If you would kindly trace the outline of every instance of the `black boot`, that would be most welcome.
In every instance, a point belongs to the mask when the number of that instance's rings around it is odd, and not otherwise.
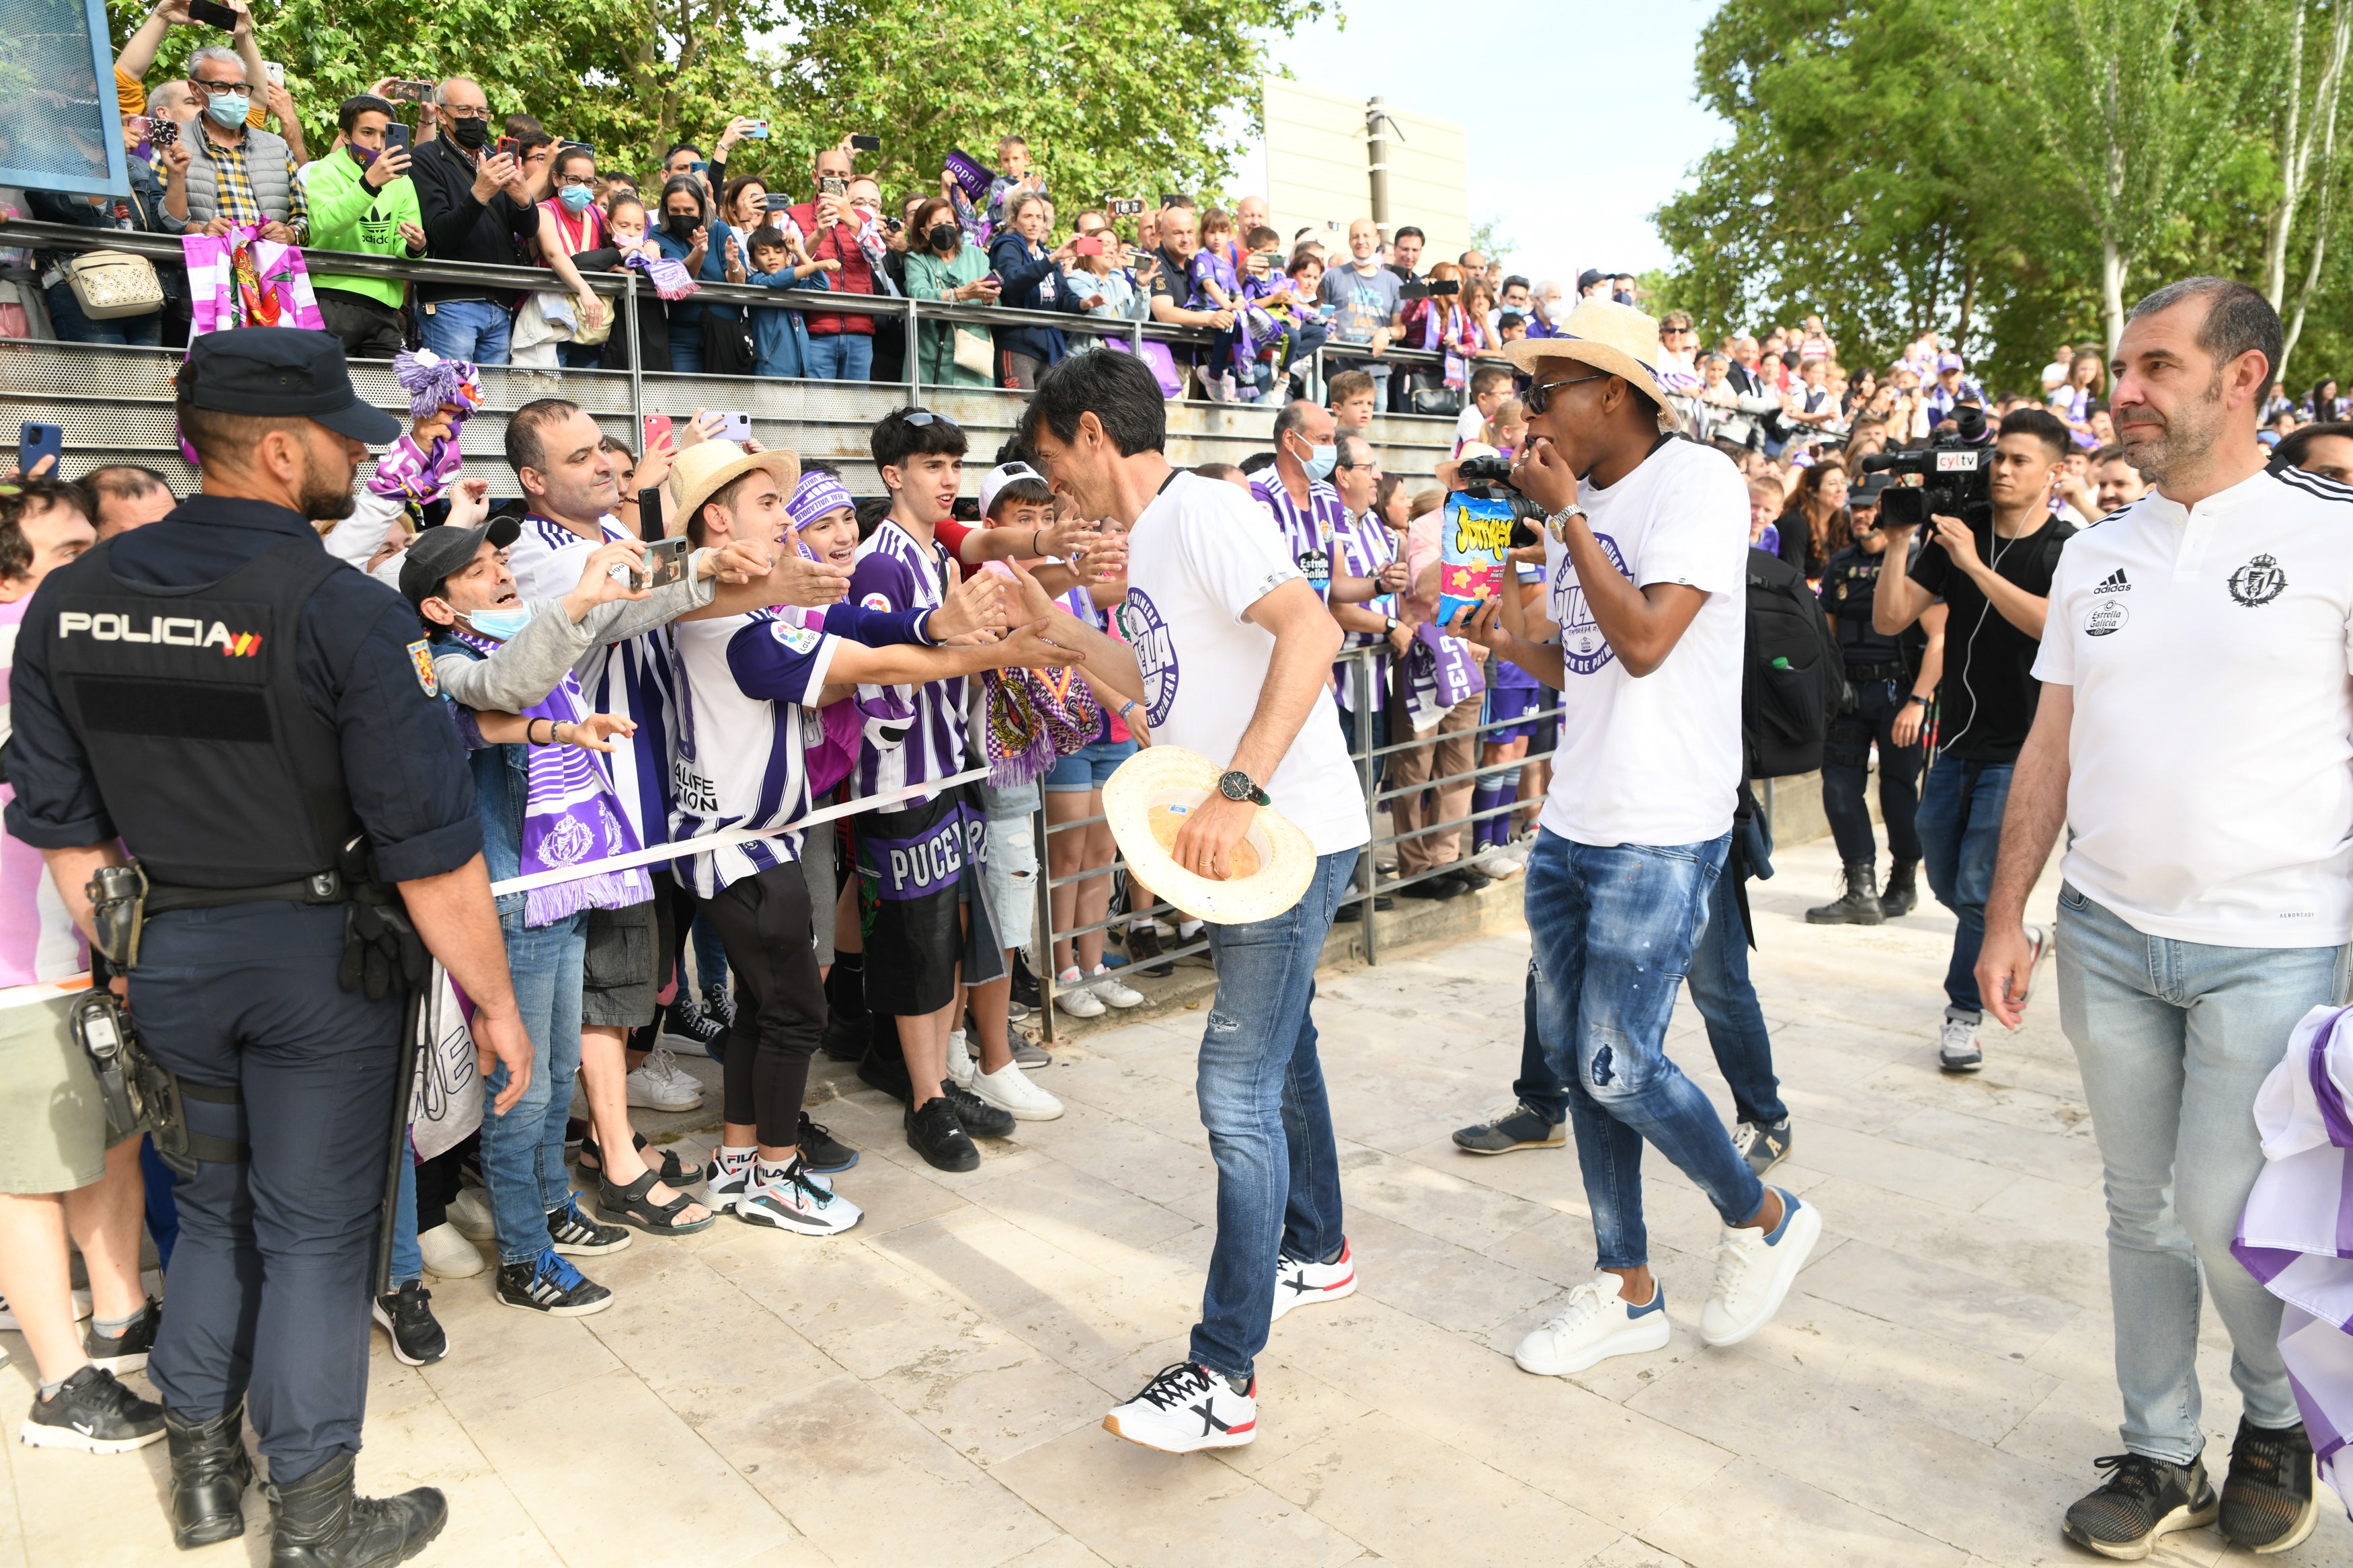
[[[438,1489],[422,1487],[389,1499],[378,1500],[354,1497],[354,1458],[348,1455],[329,1462],[292,1485],[264,1487],[275,1510],[269,1568],[388,1568],[415,1555],[441,1531],[448,1517],[446,1499]]]
[[[254,1479],[254,1466],[241,1441],[241,1405],[211,1420],[195,1424],[167,1410],[164,1413],[172,1475],[171,1504],[176,1546],[187,1550],[235,1538],[246,1531],[240,1499]]]
[[[1900,918],[1912,910],[1917,903],[1916,875],[1918,861],[1895,860],[1892,863],[1889,879],[1880,900],[1883,915],[1889,920]]]
[[[1875,868],[1871,861],[1846,864],[1843,869],[1847,888],[1841,897],[1831,903],[1808,910],[1805,918],[1809,923],[1876,925],[1884,920],[1883,907],[1875,890]]]

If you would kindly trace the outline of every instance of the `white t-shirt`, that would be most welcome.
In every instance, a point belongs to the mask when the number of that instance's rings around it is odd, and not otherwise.
[[[2042,683],[2073,687],[2067,816],[2073,835],[2061,868],[2073,887],[2147,935],[2227,947],[2326,947],[2353,940],[2353,488],[2295,470],[2255,476],[2187,510],[2154,492],[2069,540],[2059,561],[2034,675]]]
[[[1134,647],[1144,679],[1153,740],[1198,752],[1221,769],[1228,765],[1257,707],[1276,644],[1272,634],[1243,617],[1261,598],[1302,574],[1250,497],[1231,484],[1178,471],[1138,519],[1129,537],[1128,595],[1118,612],[1124,637]],[[1276,809],[1305,833],[1319,857],[1363,846],[1370,839],[1359,778],[1347,752],[1328,684],[1321,684],[1303,725],[1271,778],[1259,780]]]
[[[1455,437],[1456,452],[1466,443],[1483,440],[1487,416],[1479,408],[1475,401],[1466,398],[1465,406],[1458,417]]]
[[[1721,452],[1694,442],[1669,439],[1614,487],[1580,486],[1580,503],[1601,548],[1637,585],[1683,583],[1708,596],[1664,663],[1641,679],[1630,676],[1594,621],[1565,546],[1545,531],[1548,613],[1561,627],[1565,679],[1558,750],[1540,826],[1574,842],[1599,847],[1687,845],[1713,840],[1730,829],[1742,774],[1740,712],[1744,667],[1748,501],[1741,474]]]

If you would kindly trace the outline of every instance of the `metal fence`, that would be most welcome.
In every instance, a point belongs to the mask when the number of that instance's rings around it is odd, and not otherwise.
[[[1358,857],[1353,905],[1367,963],[1380,963],[1376,906],[1379,898],[1476,862],[1474,855],[1408,875],[1379,870],[1381,855],[1410,838],[1458,836],[1481,820],[1541,805],[1541,798],[1470,812],[1408,833],[1383,832],[1380,816],[1393,802],[1425,790],[1440,790],[1492,775],[1545,762],[1552,753],[1535,750],[1516,760],[1484,764],[1477,759],[1485,737],[1494,731],[1533,723],[1542,729],[1558,717],[1558,694],[1547,692],[1548,704],[1514,718],[1483,721],[1471,730],[1420,734],[1375,746],[1371,711],[1366,702],[1342,713],[1350,729],[1349,758],[1356,766],[1371,840]],[[1039,858],[1036,953],[1044,1038],[1050,1043],[1057,1036],[1055,942],[1078,938],[1095,931],[1108,935],[1133,919],[1182,915],[1164,900],[1145,904],[1113,897],[1114,910],[1103,920],[1059,930],[1053,925],[1052,889],[1106,876],[1133,889],[1124,858],[1114,849],[1112,860],[1055,876],[1050,870],[1050,837],[1104,823],[1103,814],[1050,825],[1042,796],[1033,820]],[[1472,769],[1398,787],[1385,786],[1383,763],[1391,756],[1466,738],[1472,746]],[[1369,647],[1349,651],[1335,665],[1349,691],[1379,694],[1377,675],[1383,650]],[[1147,962],[1154,965],[1207,952],[1207,935],[1165,948]],[[1132,958],[1128,965],[1112,973],[1124,981],[1138,977],[1141,965]]]
[[[1120,339],[1133,351],[1147,341],[1206,348],[1216,335],[1208,330],[975,304],[703,282],[697,301],[896,319],[907,332],[907,377],[884,383],[593,369],[498,367],[483,371],[484,407],[460,436],[467,457],[501,458],[505,416],[531,399],[559,395],[580,404],[610,434],[637,450],[646,415],[686,416],[698,407],[746,411],[757,439],[862,477],[872,473],[866,432],[889,409],[916,401],[955,418],[984,457],[1014,433],[1028,395],[1015,390],[918,383],[920,323],[1055,327],[1068,337]],[[111,461],[142,462],[192,489],[195,477],[180,458],[170,402],[180,351],[68,343],[46,340],[0,340],[0,428],[37,418],[64,426],[66,478]],[[1274,405],[1180,399],[1169,401],[1169,459],[1183,465],[1239,461],[1271,446]],[[305,249],[311,276],[346,274],[524,292],[557,287],[553,272],[535,268],[476,266]],[[1452,416],[1382,415],[1366,433],[1390,470],[1410,479],[1430,479],[1453,448]],[[0,244],[46,250],[116,249],[176,262],[183,251],[174,237],[29,222],[0,224]],[[614,334],[636,342],[636,314],[647,295],[641,274],[583,273],[592,290],[618,303]],[[408,402],[385,361],[353,361],[353,381],[364,399],[403,414]],[[1389,348],[1379,359],[1406,372],[1440,369],[1440,354]],[[1316,353],[1309,361],[1314,387],[1323,385],[1325,358],[1360,360],[1366,350],[1344,344]],[[23,290],[38,292],[33,273],[8,270]],[[854,490],[882,494],[878,476]]]

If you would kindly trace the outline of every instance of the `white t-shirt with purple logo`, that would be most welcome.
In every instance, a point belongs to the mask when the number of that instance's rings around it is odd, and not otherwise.
[[[1243,617],[1260,599],[1302,574],[1257,504],[1235,485],[1179,471],[1139,517],[1129,537],[1128,597],[1118,612],[1123,633],[1136,650],[1154,741],[1196,751],[1221,769],[1228,765],[1255,711],[1276,644],[1271,633]],[[1313,708],[1271,778],[1259,780],[1276,809],[1305,833],[1319,856],[1364,846],[1370,837],[1357,772],[1349,759],[1328,685],[1317,692]]]

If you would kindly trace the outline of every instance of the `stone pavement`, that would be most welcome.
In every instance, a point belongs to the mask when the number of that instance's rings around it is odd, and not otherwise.
[[[1703,1351],[1695,1334],[1717,1222],[1692,1188],[1654,1156],[1647,1203],[1676,1337],[1665,1353],[1611,1361],[1571,1382],[1523,1375],[1507,1352],[1590,1269],[1592,1239],[1572,1154],[1460,1155],[1446,1134],[1506,1100],[1518,1049],[1525,933],[1478,937],[1327,977],[1318,1012],[1363,1287],[1352,1300],[1288,1316],[1261,1361],[1261,1437],[1226,1455],[1169,1458],[1113,1439],[1098,1426],[1104,1409],[1183,1351],[1210,1240],[1212,1173],[1190,1087],[1198,1007],[1088,1032],[1040,1076],[1071,1112],[988,1149],[978,1173],[944,1177],[913,1158],[886,1104],[837,1068],[822,1068],[818,1117],[867,1153],[839,1183],[869,1216],[850,1236],[820,1243],[722,1223],[688,1245],[648,1241],[586,1265],[620,1300],[602,1316],[550,1322],[497,1307],[482,1278],[439,1284],[434,1300],[456,1348],[441,1365],[404,1370],[376,1340],[363,1486],[446,1488],[453,1521],[421,1562],[444,1568],[628,1563],[1013,1565],[1548,1563],[1630,1568],[2092,1563],[2059,1538],[2056,1519],[2116,1444],[2097,1157],[2044,970],[2027,1029],[1990,1046],[1981,1077],[1946,1079],[1932,1059],[1950,919],[1937,909],[1873,931],[1804,927],[1801,910],[1830,896],[1836,860],[1826,842],[1784,852],[1778,879],[1753,889],[1763,945],[1756,968],[1799,1141],[1776,1177],[1821,1207],[1827,1233],[1778,1321],[1739,1348]],[[173,1552],[158,1506],[164,1449],[105,1460],[5,1444],[0,1565],[263,1562],[264,1508],[248,1493],[257,1532],[189,1558]],[[2211,1321],[2201,1371],[2217,1468],[2238,1416],[2224,1341]],[[2278,1562],[2353,1563],[2353,1529],[2331,1501],[2312,1541]],[[1671,1049],[1729,1110],[1694,1016],[1683,1009]],[[2216,1534],[2175,1535],[2157,1562],[2209,1564],[2226,1557]],[[22,1342],[8,1335],[0,1401],[29,1396]]]

